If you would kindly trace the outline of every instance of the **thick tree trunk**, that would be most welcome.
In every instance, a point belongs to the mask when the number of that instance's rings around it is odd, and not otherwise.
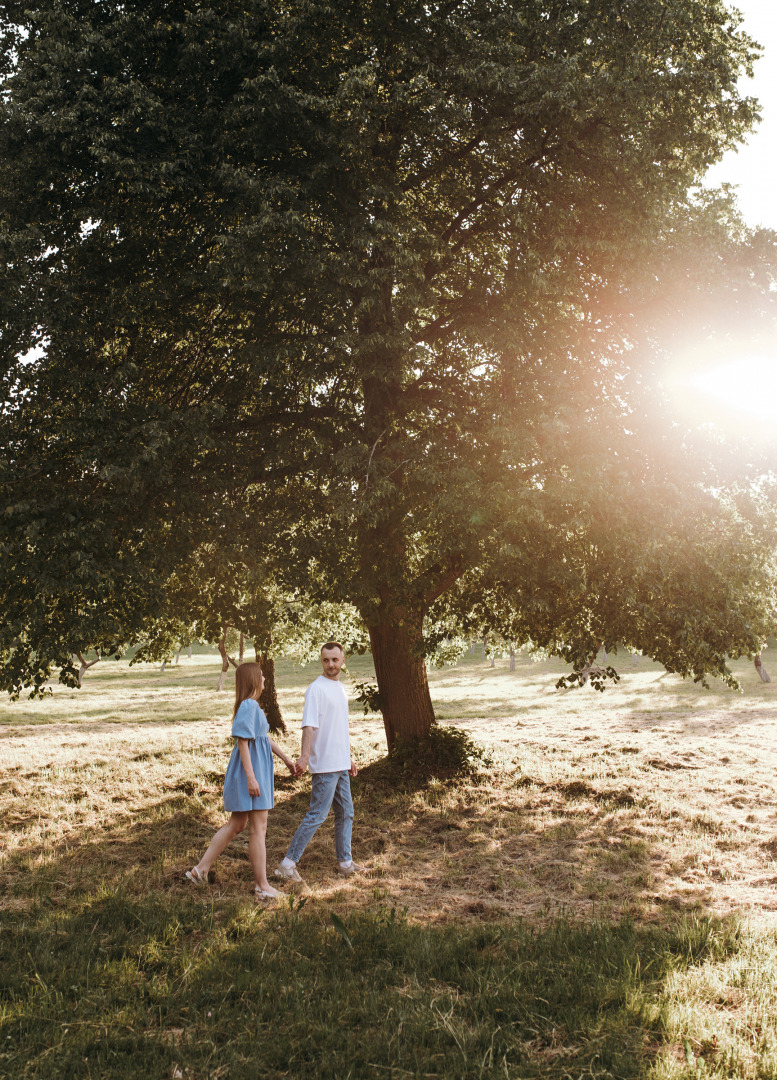
[[[187,658],[190,659],[192,658],[192,646],[190,643],[188,646]]]
[[[771,681],[770,677],[761,659],[760,653],[754,659],[754,664],[757,671],[762,682],[767,683]]]
[[[264,688],[259,700],[260,706],[266,714],[271,732],[286,734],[286,728],[278,700],[275,676],[275,668],[274,659],[266,654],[256,657],[261,666],[264,677]]]
[[[244,632],[241,631],[239,641],[239,663],[242,663],[244,658],[245,643],[245,639]]]
[[[511,643],[510,648],[510,657],[509,669],[512,673],[516,670],[516,659],[515,654],[514,647]]]
[[[434,712],[430,696],[425,664],[421,650],[422,640],[422,616],[395,610],[386,613],[382,622],[369,628],[372,655],[374,661],[388,746],[390,751],[398,740],[411,741],[427,737],[434,720]]]

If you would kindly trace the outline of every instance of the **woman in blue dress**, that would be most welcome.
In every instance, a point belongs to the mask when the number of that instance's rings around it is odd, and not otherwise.
[[[236,740],[227,769],[224,786],[224,808],[231,813],[230,820],[216,833],[203,857],[185,876],[196,885],[205,885],[210,867],[233,838],[249,826],[249,855],[255,879],[254,894],[260,899],[270,899],[281,895],[267,881],[265,837],[268,811],[274,807],[274,786],[273,753],[283,760],[292,775],[297,775],[299,768],[269,736],[269,726],[264,713],[258,704],[264,683],[261,667],[258,663],[246,662],[237,667],[235,687],[236,694],[231,734]]]

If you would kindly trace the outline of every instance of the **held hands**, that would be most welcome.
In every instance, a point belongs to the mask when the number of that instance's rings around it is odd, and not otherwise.
[[[307,770],[309,759],[301,756],[297,759],[296,763],[288,762],[287,765],[290,771],[295,777],[299,777]],[[350,767],[348,771],[350,776],[355,777],[358,773],[358,768],[355,762],[351,758]]]
[[[259,784],[255,777],[248,777],[248,788],[249,794],[253,797],[259,797],[261,794]]]

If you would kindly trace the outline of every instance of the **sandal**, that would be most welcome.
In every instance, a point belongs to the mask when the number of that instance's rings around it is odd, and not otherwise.
[[[272,900],[280,897],[284,894],[276,890],[272,889],[271,891],[263,890],[257,885],[253,890],[255,898],[258,900]]]
[[[207,877],[203,877],[195,865],[191,870],[187,870],[185,874],[186,879],[198,886],[203,886],[207,884]]]

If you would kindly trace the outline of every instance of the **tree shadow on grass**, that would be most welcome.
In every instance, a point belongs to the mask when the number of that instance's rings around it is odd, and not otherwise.
[[[131,897],[117,886],[75,906],[39,904],[22,915],[5,914],[0,947],[0,980],[6,1000],[14,1003],[0,1017],[0,1067],[4,1074],[48,1078],[227,1077],[234,1079],[317,1076],[324,1080],[398,1074],[411,1077],[607,1077],[642,1077],[666,1048],[666,1024],[660,1001],[666,977],[704,962],[732,956],[739,944],[735,926],[707,919],[677,922],[666,928],[559,920],[541,930],[519,923],[462,927],[419,926],[381,905],[333,919],[319,909],[288,905],[268,910],[233,901],[216,907],[199,901],[201,894],[157,892]]]
[[[12,1007],[0,1016],[0,1075],[36,1077],[274,1077],[289,1076],[538,1077],[646,1075],[668,1039],[656,1002],[668,974],[736,949],[736,936],[727,923],[700,913],[711,896],[665,889],[663,903],[672,909],[638,925],[618,918],[624,911],[642,915],[656,884],[649,879],[661,852],[635,833],[633,814],[642,809],[626,784],[571,780],[545,782],[514,774],[495,787],[487,773],[446,781],[427,775],[402,789],[377,768],[365,768],[355,783],[355,855],[368,866],[368,875],[346,881],[335,876],[331,818],[315,837],[299,866],[310,886],[265,909],[253,904],[245,835],[231,844],[217,864],[215,885],[197,890],[182,875],[225,817],[216,795],[185,788],[157,796],[136,813],[118,804],[113,816],[79,836],[30,846],[5,863],[0,948],[0,982]],[[309,784],[278,776],[268,835],[268,866],[275,866],[308,806]]]
[[[377,766],[364,769],[354,783],[354,857],[368,868],[366,874],[345,880],[336,873],[332,814],[315,835],[299,864],[308,898],[316,903],[343,902],[356,909],[369,908],[377,899],[409,911],[410,918],[424,922],[478,922],[522,917],[541,922],[560,913],[586,918],[594,911],[640,918],[661,918],[663,909],[704,911],[712,902],[712,882],[697,883],[692,890],[665,875],[666,852],[639,833],[638,816],[646,811],[628,785],[571,780],[547,783],[524,776],[501,777],[498,788],[487,773],[449,781],[410,773],[405,787],[393,782]],[[183,872],[196,862],[225,818],[217,790],[187,781],[133,809],[121,802],[94,827],[24,844],[6,857],[0,880],[8,904],[25,907],[37,897],[72,899],[93,894],[96,888],[121,888],[129,895],[142,895],[150,889],[191,890]],[[276,777],[276,806],[269,816],[266,862],[271,875],[309,806],[309,783]],[[247,831],[234,840],[215,864],[215,897],[220,902],[246,895],[252,884]],[[29,817],[8,823],[19,831],[31,827]]]

